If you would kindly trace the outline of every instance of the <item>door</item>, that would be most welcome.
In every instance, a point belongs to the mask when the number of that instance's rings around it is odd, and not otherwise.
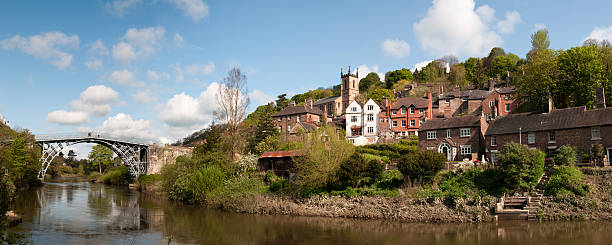
[[[447,156],[447,161],[451,161],[452,160],[451,147],[447,143],[443,143],[439,148],[439,152]]]
[[[607,155],[608,165],[612,165],[612,158],[611,160],[612,154],[612,148],[608,148],[608,153]]]

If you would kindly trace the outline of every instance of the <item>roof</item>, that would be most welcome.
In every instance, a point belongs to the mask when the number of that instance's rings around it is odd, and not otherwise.
[[[263,153],[260,157],[261,158],[271,158],[290,157],[302,156],[306,155],[307,151],[304,149],[300,149],[296,150],[278,151],[272,151]]]
[[[318,115],[323,115],[324,113],[319,108],[306,106],[307,105],[299,105],[295,106],[288,106],[284,108],[279,112],[273,115],[273,117],[283,116],[287,115],[304,114],[308,113]]]
[[[511,87],[513,86],[509,87],[505,87],[497,88],[494,90],[501,94],[509,94],[514,92],[515,91],[515,87]]]
[[[587,127],[612,124],[612,108],[588,110],[583,106],[561,109],[554,109],[549,113],[530,113],[510,114],[506,116],[495,119],[489,127],[485,135],[508,134],[517,133],[520,127],[522,132],[544,131],[551,130]]]
[[[327,103],[334,101],[341,96],[330,96],[332,97],[323,98],[318,100],[314,102],[314,105],[326,104]]]
[[[405,107],[409,107],[413,104],[415,108],[427,108],[428,106],[428,99],[423,98],[411,97],[407,97],[405,98],[400,98],[391,104],[391,109],[397,109],[403,106]]]
[[[480,126],[480,116],[468,115],[464,115],[466,116],[461,116],[449,118],[435,118],[427,120],[421,126],[419,131],[427,130],[444,129],[452,128],[469,127],[475,127]]]
[[[460,97],[462,98],[467,97],[468,100],[483,100],[489,96],[492,92],[493,91],[485,90],[463,90],[461,91],[460,92]],[[448,92],[443,94],[438,97],[441,99],[453,98],[455,97],[454,93],[455,93],[453,90],[452,92]]]
[[[311,123],[303,122],[297,122],[296,125],[301,125],[303,129],[307,132],[311,132],[316,130],[319,127]],[[294,127],[294,129],[296,128],[298,127]],[[293,132],[293,129],[292,130]]]

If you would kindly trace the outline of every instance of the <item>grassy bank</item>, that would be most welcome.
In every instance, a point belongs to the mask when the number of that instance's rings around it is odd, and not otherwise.
[[[128,168],[125,166],[121,166],[112,168],[101,174],[98,172],[91,172],[88,177],[88,180],[91,182],[102,183],[112,185],[119,185],[123,186],[128,185],[133,182],[133,179],[129,172]]]

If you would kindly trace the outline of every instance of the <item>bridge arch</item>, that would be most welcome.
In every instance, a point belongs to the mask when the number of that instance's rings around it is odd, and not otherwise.
[[[59,155],[66,147],[82,143],[91,143],[103,145],[109,148],[118,156],[122,159],[123,164],[127,166],[131,175],[137,177],[142,174],[146,174],[148,167],[148,145],[144,144],[130,142],[125,140],[118,140],[109,138],[107,137],[93,136],[89,133],[87,137],[53,137],[45,139],[36,138],[36,142],[41,148],[41,157],[40,161],[41,165],[41,169],[38,176],[43,179],[53,159]]]

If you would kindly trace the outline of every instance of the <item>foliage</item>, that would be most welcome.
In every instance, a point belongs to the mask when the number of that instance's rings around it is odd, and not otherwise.
[[[273,105],[268,104],[268,105],[258,107],[258,109],[262,107],[261,111],[256,111],[250,114],[246,121],[250,118],[255,122],[255,132],[254,136],[249,139],[249,143],[247,147],[249,151],[259,154],[264,152],[258,152],[256,148],[258,144],[264,141],[268,138],[278,136],[279,132],[275,126],[272,116],[275,112],[275,109]]]
[[[467,76],[466,69],[464,64],[457,64],[450,67],[449,80],[452,86],[459,86],[464,89],[468,87],[469,83]]]
[[[582,183],[582,173],[576,167],[572,166],[558,166],[553,169],[552,174],[548,183],[545,190],[547,195],[551,195],[556,196],[562,194],[572,193],[579,196],[585,196],[588,192],[588,185]]]
[[[125,166],[121,166],[111,169],[103,175],[102,174],[101,180],[102,178],[103,183],[107,184],[118,185],[126,185],[130,183],[132,179],[132,177],[129,172],[128,168]]]
[[[587,46],[585,47],[575,47],[561,53],[558,58],[558,64],[560,72],[559,80],[561,84],[560,92],[566,96],[566,98],[559,98],[556,102],[563,107],[581,106],[585,105],[588,108],[593,108],[596,104],[596,100],[594,94],[595,89],[600,86],[599,83],[603,77],[604,73],[604,68],[598,48],[593,46]]]
[[[290,100],[285,97],[288,95],[284,94],[280,94],[282,95],[277,96],[277,100],[275,100],[276,107],[277,109],[275,110],[279,111],[288,106],[289,101]]]
[[[504,174],[504,182],[506,187],[511,191],[531,191],[536,184],[540,177],[544,173],[545,154],[539,150],[531,150],[525,145],[514,143],[510,143],[505,145],[498,157],[499,163]]]
[[[92,149],[89,154],[88,157],[94,166],[98,166],[99,168],[99,173],[102,173],[103,167],[108,166],[112,163],[113,163],[113,151],[105,146],[99,144],[94,146],[93,145]]]
[[[401,80],[412,80],[413,78],[412,72],[409,69],[403,68],[404,69],[387,72],[385,76],[385,87],[388,89],[392,87],[393,87],[393,85]]]
[[[161,174],[150,174],[146,175],[140,175],[136,180],[138,183],[143,184],[152,184],[154,183],[162,180],[162,178]]]
[[[398,169],[405,177],[409,177],[412,182],[419,180],[425,183],[431,183],[436,175],[444,168],[446,161],[446,157],[442,154],[436,151],[430,150],[420,151],[416,153],[407,155],[401,159],[398,163]]]
[[[535,32],[531,34],[531,43],[532,49],[528,52],[527,57],[528,61],[534,53],[542,50],[546,50],[549,49],[550,44],[550,40],[548,34],[548,30],[546,29],[540,29]]]
[[[577,154],[573,147],[569,145],[564,145],[557,149],[556,154],[554,158],[555,164],[559,165],[570,166],[574,166],[576,162],[577,158]]]
[[[298,94],[294,95],[291,99],[292,100],[297,104],[301,104],[307,101],[308,100],[316,100],[333,96],[333,94],[332,90],[323,88],[319,88],[317,89],[308,91],[308,92],[302,94]]]
[[[438,60],[436,60],[431,62],[426,66],[421,69],[418,74],[415,72],[414,78],[422,83],[433,83],[440,82],[440,79],[446,79],[446,63]]]
[[[102,174],[101,174],[98,172],[91,172],[88,176],[88,181],[93,182],[94,182],[101,178]]]
[[[256,206],[255,198],[264,188],[262,181],[249,175],[240,175],[228,179],[223,182],[222,186],[211,193],[209,201],[214,205],[225,210],[253,210]]]
[[[182,171],[178,174],[178,178],[170,186],[167,190],[169,194],[170,199],[193,203],[205,203],[213,192],[220,188],[227,176],[223,172],[220,167],[212,165],[213,166],[207,166],[200,168],[192,169],[189,171]],[[163,178],[166,179],[166,176],[162,173]]]
[[[295,167],[298,177],[296,184],[306,191],[324,188],[336,182],[337,178],[336,174],[341,165],[354,151],[354,146],[346,141],[345,136],[343,131],[339,131],[332,127],[321,127],[310,134],[310,138],[306,143],[305,148],[308,152],[306,156],[295,159]]]
[[[373,89],[382,88],[384,85],[380,78],[378,74],[374,72],[370,72],[363,78],[359,81],[359,87],[360,93],[368,92],[369,91]]]
[[[253,154],[245,154],[243,155],[242,155],[240,160],[237,162],[236,169],[236,173],[239,175],[245,175],[256,170],[258,162],[258,156],[257,156]]]
[[[286,188],[290,186],[289,180],[286,179],[281,177],[276,176],[273,171],[270,170],[266,172],[265,181],[269,186],[269,191],[273,193],[277,193]]]
[[[16,188],[13,183],[9,176],[4,174],[5,173],[0,173],[0,225],[1,227],[3,225],[1,221],[3,220],[6,213],[9,209],[12,202],[14,200]],[[1,171],[4,172],[4,169],[0,168]]]
[[[412,140],[408,141],[404,140],[399,140],[401,141],[397,143],[387,144],[376,144],[356,147],[356,151],[362,153],[366,153],[379,156],[385,158],[385,157],[394,160],[398,159],[408,154],[415,153],[418,149],[418,140]]]
[[[394,96],[393,92],[389,89],[379,88],[377,88],[372,91],[368,93],[368,99],[372,99],[378,102],[382,101],[383,98],[388,98],[386,99],[394,100]]]
[[[604,149],[602,145],[600,144],[594,144],[591,149],[591,151],[592,159],[595,160],[596,163],[599,163],[603,161],[604,153]]]
[[[381,178],[383,173],[384,165],[376,160],[371,160],[369,161],[359,153],[355,153],[350,157],[343,162],[340,167],[337,173],[338,180],[338,184],[342,187],[354,187],[367,186],[372,184],[376,182]]]
[[[267,137],[256,145],[254,149],[254,153],[260,155],[266,152],[279,150],[281,147],[281,141],[279,137],[271,135]]]

